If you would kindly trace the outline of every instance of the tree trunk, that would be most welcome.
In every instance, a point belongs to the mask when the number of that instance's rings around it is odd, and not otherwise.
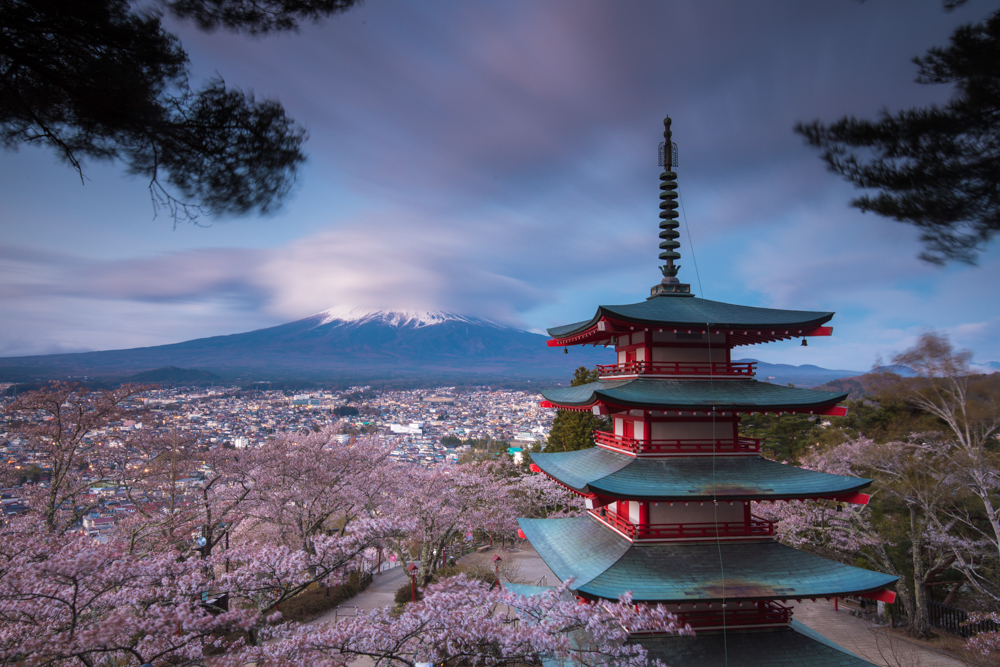
[[[920,523],[916,506],[909,506],[912,541],[913,585],[913,611],[909,617],[908,630],[910,635],[917,638],[928,638],[933,636],[930,629],[927,607],[927,597],[926,582],[927,574],[924,561],[923,527]]]
[[[906,614],[908,624],[910,619],[914,618],[915,612],[915,606],[913,597],[910,592],[905,577],[901,577],[896,585],[896,591],[900,601],[902,604]],[[900,620],[893,618],[893,627],[897,627],[901,625]]]
[[[421,561],[420,568],[417,579],[418,586],[424,587],[429,584],[433,575],[433,562],[435,558],[433,554],[433,543],[429,540],[425,540],[421,546]]]

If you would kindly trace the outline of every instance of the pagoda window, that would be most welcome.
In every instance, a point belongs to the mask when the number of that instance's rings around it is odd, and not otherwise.
[[[655,346],[651,349],[653,362],[707,362],[711,361],[725,363],[728,358],[728,348],[721,346],[677,347]]]
[[[660,440],[733,440],[736,435],[735,423],[728,421],[718,421],[714,423],[709,421],[687,422],[665,422],[655,421],[650,424],[651,428],[651,439],[655,441]]]

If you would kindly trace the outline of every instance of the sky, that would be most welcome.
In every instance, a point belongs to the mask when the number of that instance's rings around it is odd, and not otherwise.
[[[153,209],[145,182],[127,175],[121,164],[86,163],[84,181],[49,151],[31,147],[0,155],[0,357],[138,347],[253,330],[302,318],[333,307],[433,309],[478,316],[533,331],[590,318],[598,304],[638,303],[658,280],[658,147],[666,114],[672,117],[682,211],[680,277],[702,298],[762,307],[835,311],[833,337],[738,349],[733,356],[862,371],[910,346],[927,330],[941,331],[981,363],[1000,359],[1000,242],[983,253],[977,265],[934,266],[917,259],[921,248],[913,228],[848,206],[858,191],[833,174],[793,130],[795,122],[859,117],[947,100],[949,88],[916,84],[912,58],[946,42],[956,26],[981,20],[1000,5],[974,0],[948,14],[939,0],[800,1],[646,0],[369,0],[360,7],[294,33],[259,38],[203,31],[169,18],[165,22],[191,56],[194,84],[215,77],[262,98],[276,98],[308,132],[307,159],[290,198],[276,214],[178,225]]]

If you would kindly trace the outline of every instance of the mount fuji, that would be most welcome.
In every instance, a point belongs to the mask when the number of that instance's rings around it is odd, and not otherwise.
[[[121,378],[170,366],[204,370],[228,379],[303,379],[336,381],[393,380],[482,383],[510,380],[568,381],[576,367],[613,362],[614,354],[610,350],[576,348],[564,355],[562,349],[546,347],[546,337],[480,318],[438,311],[332,308],[306,318],[278,326],[243,333],[199,339],[174,344],[122,350],[0,358],[0,381],[19,382],[85,376],[93,378]]]

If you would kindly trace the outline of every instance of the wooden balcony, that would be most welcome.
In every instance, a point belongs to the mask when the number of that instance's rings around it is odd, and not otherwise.
[[[664,376],[704,377],[726,377],[747,378],[754,377],[756,362],[731,363],[727,362],[663,362],[633,361],[623,363],[607,365],[596,365],[600,377],[630,376],[641,375]]]
[[[760,452],[761,440],[742,437],[726,439],[665,439],[644,441],[636,438],[628,438],[599,430],[593,432],[595,444],[633,455],[726,454],[756,454]]]
[[[594,517],[619,531],[633,541],[656,541],[769,537],[774,535],[774,522],[752,516],[749,524],[742,521],[732,522],[723,522],[656,524],[638,525],[605,507],[602,514],[602,510],[589,510]]]

